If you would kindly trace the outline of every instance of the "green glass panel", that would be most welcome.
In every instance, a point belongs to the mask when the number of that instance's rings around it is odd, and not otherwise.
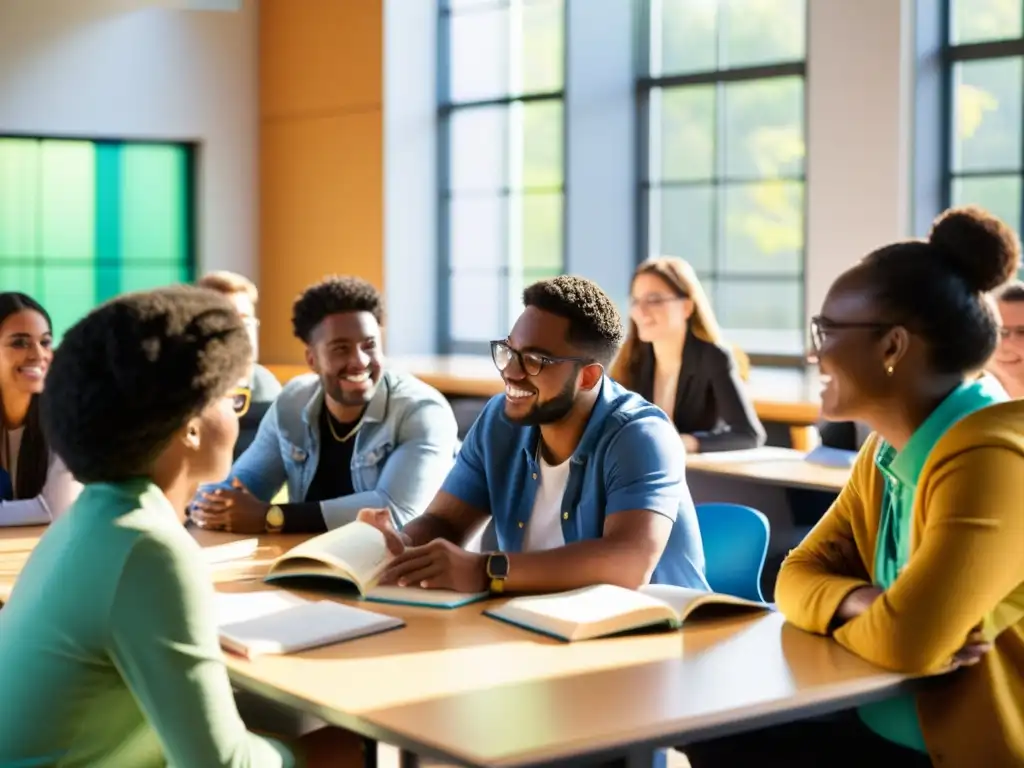
[[[0,139],[0,260],[12,258],[21,259],[33,259],[38,255],[39,187],[39,164],[40,146],[38,141],[27,139]]]
[[[6,261],[0,257],[0,291],[15,291],[25,293],[37,299],[39,294],[38,277],[38,271],[35,264],[31,262],[20,262]]]
[[[149,289],[188,281],[188,276],[183,262],[170,263],[141,266],[133,265],[122,266],[120,276],[121,291],[128,292]]]
[[[42,210],[40,255],[46,260],[71,260],[92,262],[94,258],[95,190],[95,153],[93,143],[85,141],[46,140],[41,143],[40,181]],[[81,285],[81,290],[91,293],[91,280]]]
[[[97,302],[102,302],[120,293],[121,231],[120,221],[121,213],[121,165],[122,145],[104,142],[96,144],[96,202],[95,245],[97,260],[102,267],[96,270],[95,281],[95,295]]]
[[[53,322],[54,335],[59,340],[63,333],[92,309],[96,303],[93,289],[95,268],[93,264],[60,266],[48,265],[42,272],[42,289],[38,298],[50,314]]]
[[[121,256],[126,261],[183,262],[187,260],[186,172],[185,149],[177,146],[152,144],[148,145],[125,145],[122,152],[121,243]],[[123,289],[128,290],[127,284],[122,283]]]

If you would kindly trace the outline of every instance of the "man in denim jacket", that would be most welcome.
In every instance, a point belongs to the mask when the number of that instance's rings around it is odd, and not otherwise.
[[[254,442],[234,464],[230,478],[218,487],[201,490],[193,505],[192,518],[200,527],[244,533],[273,532],[317,532],[338,527],[354,520],[360,509],[370,507],[387,509],[394,524],[400,527],[422,513],[451,469],[458,446],[456,421],[448,403],[439,392],[414,377],[385,370],[381,346],[382,300],[374,286],[354,277],[331,277],[305,291],[294,304],[293,333],[306,344],[305,357],[313,373],[289,381],[262,421]],[[270,501],[286,482],[290,503],[277,505]]]

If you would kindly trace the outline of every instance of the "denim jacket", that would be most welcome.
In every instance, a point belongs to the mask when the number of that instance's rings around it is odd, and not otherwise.
[[[451,469],[458,449],[457,426],[450,404],[438,391],[410,375],[385,371],[365,412],[363,426],[357,434],[350,468],[355,494],[320,502],[328,530],[352,522],[361,508],[389,508],[396,525],[403,525],[423,513]],[[320,445],[319,423],[325,395],[318,376],[312,373],[289,381],[264,417],[252,445],[237,459],[231,471],[256,497],[268,502],[286,481],[290,501],[303,502],[317,470]]]

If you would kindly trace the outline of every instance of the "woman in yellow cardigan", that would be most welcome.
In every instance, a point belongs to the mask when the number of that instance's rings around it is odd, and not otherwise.
[[[875,431],[861,450],[850,480],[831,509],[783,565],[776,588],[777,604],[790,622],[807,631],[830,635],[842,646],[881,667],[910,674],[948,673],[923,685],[918,693],[862,707],[854,715],[797,724],[687,748],[694,768],[710,765],[867,765],[887,758],[893,765],[960,768],[1024,766],[1024,402],[1010,402],[994,378],[976,376],[997,345],[998,321],[984,294],[1009,280],[1020,261],[1018,238],[1005,224],[978,208],[950,210],[937,220],[928,240],[896,243],[871,254],[835,281],[811,330],[822,376],[822,409],[826,419],[864,421]]]

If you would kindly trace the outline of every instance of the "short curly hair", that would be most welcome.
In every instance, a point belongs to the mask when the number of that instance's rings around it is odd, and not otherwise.
[[[176,431],[213,401],[228,392],[246,373],[251,353],[249,337],[241,319],[227,298],[209,289],[180,285],[124,295],[99,306],[67,331],[55,353],[41,401],[42,427],[51,447],[80,482],[114,482],[147,474]]]
[[[339,313],[364,311],[371,313],[380,325],[385,323],[384,302],[379,292],[370,282],[358,277],[333,275],[307,288],[294,302],[292,322],[294,335],[308,345],[313,332],[326,316]]]
[[[578,276],[562,275],[553,278],[536,282],[526,288],[523,293],[523,304],[527,307],[534,307],[569,320],[568,341],[590,357],[607,367],[615,356],[623,339],[623,330],[620,315],[614,303],[606,293],[594,282]]]

